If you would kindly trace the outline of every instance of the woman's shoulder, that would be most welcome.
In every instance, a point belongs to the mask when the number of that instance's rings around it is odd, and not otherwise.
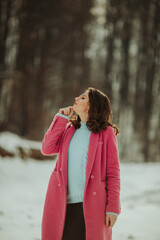
[[[114,132],[114,128],[111,126],[110,125],[106,125],[106,129],[103,130],[106,132],[110,132],[110,131]]]
[[[112,126],[106,125],[106,129],[102,129],[102,134],[104,134],[105,136],[114,135],[112,134],[116,135],[114,128]]]

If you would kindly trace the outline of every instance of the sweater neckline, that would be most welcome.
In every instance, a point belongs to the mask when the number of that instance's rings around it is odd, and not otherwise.
[[[87,122],[82,122],[81,120],[80,124],[81,123],[80,129],[88,129],[86,123]]]

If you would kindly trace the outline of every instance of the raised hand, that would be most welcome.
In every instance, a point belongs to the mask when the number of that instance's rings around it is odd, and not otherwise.
[[[72,115],[74,111],[72,106],[68,106],[70,107],[62,108],[60,109],[59,112],[60,113],[70,118]]]

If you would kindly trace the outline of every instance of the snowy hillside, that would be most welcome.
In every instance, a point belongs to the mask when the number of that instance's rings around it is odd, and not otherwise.
[[[51,160],[56,158],[58,156],[54,155],[50,156],[45,156],[41,153],[40,149],[41,149],[42,142],[25,139],[17,135],[17,134],[6,131],[0,133],[0,157],[15,157],[20,158],[25,160],[29,158],[37,159],[38,160],[51,159]]]

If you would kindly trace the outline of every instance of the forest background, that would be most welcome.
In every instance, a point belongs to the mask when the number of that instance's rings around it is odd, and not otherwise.
[[[10,131],[29,139],[41,141],[45,132],[59,108],[73,105],[75,97],[90,85],[103,91],[110,97],[113,111],[113,122],[119,126],[120,130],[119,150],[122,161],[159,161],[160,137],[159,131],[160,127],[160,16],[160,2],[155,0],[138,1],[134,0],[94,0],[59,1],[49,0],[45,1],[41,0],[37,1],[19,0],[14,1],[8,0],[0,0],[0,17],[1,21],[0,34],[0,131]]]

